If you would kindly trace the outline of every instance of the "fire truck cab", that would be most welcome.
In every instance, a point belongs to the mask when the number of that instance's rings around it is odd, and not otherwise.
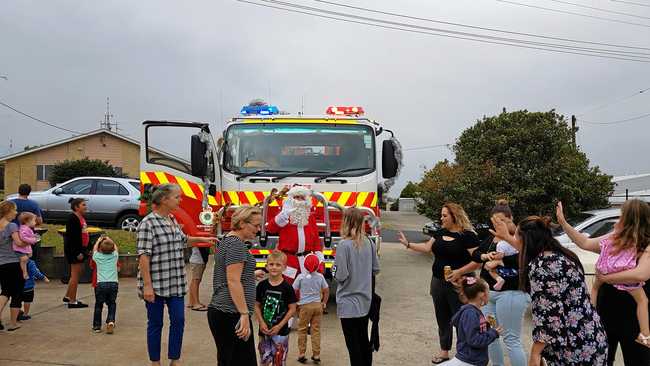
[[[326,262],[327,276],[331,275],[339,234],[342,209],[353,205],[366,212],[368,236],[380,246],[379,205],[383,188],[380,178],[393,179],[397,176],[400,165],[399,143],[390,130],[386,130],[378,123],[363,117],[363,107],[329,107],[324,116],[280,115],[276,106],[250,105],[241,109],[242,116],[231,119],[215,139],[207,123],[164,121],[144,121],[145,141],[141,150],[141,180],[143,191],[141,214],[147,213],[147,193],[153,185],[169,182],[179,184],[183,193],[181,205],[175,216],[188,234],[197,236],[222,235],[230,229],[230,217],[234,209],[242,205],[257,205],[262,208],[265,222],[282,208],[282,197],[276,193],[297,183],[313,190],[315,212]],[[256,241],[250,244],[250,252],[255,256],[258,267],[265,267],[266,258],[277,242],[276,233],[270,233],[263,226]],[[181,154],[175,154],[164,148],[166,144],[180,145]],[[153,135],[165,137],[168,143],[156,144]],[[181,137],[180,130],[190,131],[187,140]]]

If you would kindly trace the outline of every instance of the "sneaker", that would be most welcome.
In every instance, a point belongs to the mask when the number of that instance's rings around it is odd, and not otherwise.
[[[114,330],[115,324],[114,322],[109,322],[108,324],[107,322],[106,333],[109,334],[113,334]]]
[[[19,313],[17,320],[20,321],[30,320],[31,318],[32,317],[28,315],[24,315],[24,313],[20,312],[22,313]]]
[[[76,303],[68,303],[68,308],[87,308],[88,306],[88,305],[79,301],[74,302]]]
[[[0,330],[4,330],[5,329],[4,326],[0,320]]]
[[[92,329],[94,333],[101,333],[101,328],[99,327],[93,327]]]
[[[67,297],[63,297],[62,300],[64,303],[69,303],[70,301],[71,300]]]

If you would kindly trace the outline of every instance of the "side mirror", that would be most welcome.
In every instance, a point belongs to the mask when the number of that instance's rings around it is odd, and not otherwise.
[[[191,140],[191,161],[192,175],[201,178],[207,176],[208,161],[206,157],[207,145],[203,142],[201,140],[199,135],[192,135]]]
[[[53,192],[54,195],[58,195],[63,194],[63,189],[61,188],[56,188]]]
[[[383,178],[387,179],[395,177],[397,174],[398,166],[398,162],[395,156],[395,146],[391,140],[384,140],[382,147],[382,174]]]

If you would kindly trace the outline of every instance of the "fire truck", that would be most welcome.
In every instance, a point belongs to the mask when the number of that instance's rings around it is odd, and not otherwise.
[[[144,121],[144,143],[141,148],[141,184],[143,191],[140,214],[147,213],[146,193],[155,185],[174,182],[182,189],[181,207],[173,213],[187,234],[197,236],[224,235],[230,228],[230,218],[234,209],[242,205],[257,205],[262,208],[264,223],[282,208],[282,189],[297,184],[304,185],[313,191],[313,201],[325,258],[326,276],[330,276],[340,235],[341,211],[347,207],[355,206],[365,213],[367,219],[366,234],[380,246],[379,202],[387,184],[393,182],[400,169],[400,146],[392,131],[385,129],[377,122],[364,117],[363,107],[331,106],[322,116],[284,115],[274,106],[252,104],[242,107],[241,116],[230,119],[216,137],[207,123],[168,121]],[[250,251],[260,268],[265,266],[266,258],[277,242],[277,234],[268,232],[263,225],[256,240],[250,244]],[[176,146],[190,157],[174,153],[164,146]]]

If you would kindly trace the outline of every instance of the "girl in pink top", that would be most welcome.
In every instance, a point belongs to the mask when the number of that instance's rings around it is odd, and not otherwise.
[[[626,233],[621,222],[625,218],[623,216],[616,225],[613,233],[603,238],[600,242],[600,255],[596,263],[596,267],[597,271],[603,274],[615,273],[636,268],[637,264],[637,258],[646,248],[642,246],[639,241],[635,246],[633,238],[628,235],[632,233]],[[650,348],[650,324],[648,310],[648,298],[643,289],[644,283],[635,283],[633,284],[618,284],[614,285],[617,289],[628,292],[634,299],[637,305],[637,317],[641,331],[636,341]],[[602,283],[597,278],[593,284],[591,296],[593,304],[596,304],[597,294]]]
[[[27,280],[29,276],[27,269],[27,263],[32,255],[32,247],[38,240],[38,236],[34,233],[33,229],[36,225],[36,215],[29,212],[23,212],[17,217],[20,224],[19,232],[20,240],[27,245],[22,246],[15,242],[13,244],[13,249],[20,259],[20,266],[23,273],[23,277]]]

